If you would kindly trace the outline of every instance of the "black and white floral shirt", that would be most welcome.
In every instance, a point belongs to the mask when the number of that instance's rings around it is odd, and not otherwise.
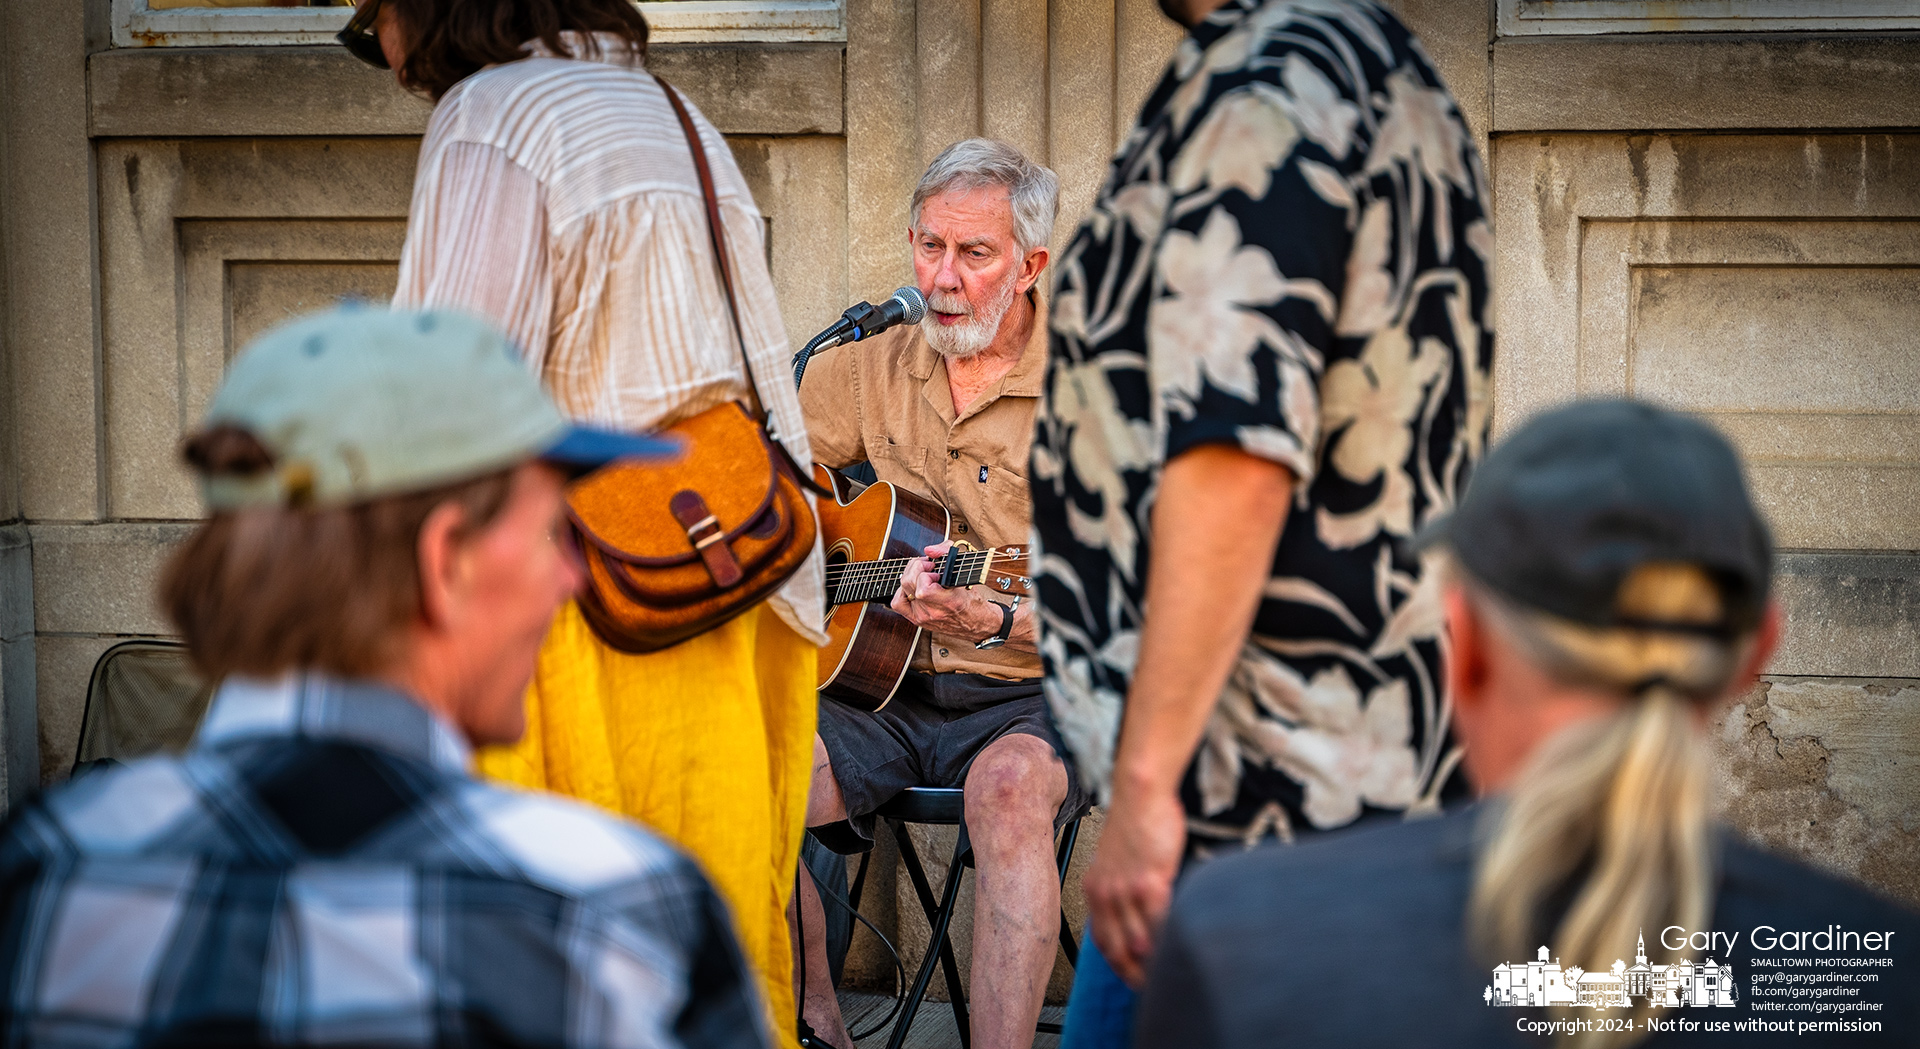
[[[1090,786],[1106,794],[1123,703],[1139,646],[1152,505],[1164,462],[1201,443],[1227,443],[1288,466],[1298,479],[1295,500],[1271,566],[1263,603],[1182,788],[1196,848],[1345,825],[1367,812],[1430,808],[1458,784],[1440,655],[1438,595],[1407,544],[1415,529],[1453,503],[1488,436],[1492,334],[1486,322],[1492,249],[1481,161],[1460,115],[1415,38],[1382,6],[1365,0],[1231,0],[1186,38],[1115,160],[1097,204],[1060,260],[1051,324],[1051,362],[1031,460],[1048,700]]]

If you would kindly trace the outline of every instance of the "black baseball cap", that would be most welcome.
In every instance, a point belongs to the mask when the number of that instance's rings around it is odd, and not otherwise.
[[[1636,400],[1607,399],[1579,401],[1535,416],[1494,447],[1476,469],[1455,510],[1429,524],[1416,538],[1416,547],[1445,546],[1474,578],[1521,605],[1594,627],[1627,626],[1700,632],[1699,624],[1665,624],[1623,619],[1615,608],[1620,585],[1637,566],[1658,562],[1696,564],[1720,585],[1727,618],[1713,632],[1736,636],[1756,628],[1764,612],[1771,579],[1772,545],[1768,529],[1752,503],[1736,453],[1720,433],[1698,419]]]

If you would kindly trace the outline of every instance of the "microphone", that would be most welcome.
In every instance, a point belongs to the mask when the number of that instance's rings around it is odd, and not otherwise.
[[[926,311],[926,300],[915,286],[905,286],[896,290],[892,296],[877,306],[862,302],[843,313],[842,321],[851,327],[851,337],[842,340],[856,342],[902,323],[912,324],[919,323]]]
[[[857,342],[903,323],[912,324],[920,322],[926,311],[926,300],[915,286],[902,286],[878,306],[863,301],[845,311],[840,319],[809,341],[794,358],[794,372],[796,387],[800,386],[809,358],[819,350],[846,342]]]

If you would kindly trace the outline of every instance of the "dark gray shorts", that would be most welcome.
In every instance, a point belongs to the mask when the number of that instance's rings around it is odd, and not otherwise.
[[[850,816],[849,823],[814,829],[816,837],[837,852],[861,851],[871,846],[875,810],[902,790],[914,786],[961,787],[974,758],[993,741],[1010,734],[1026,734],[1045,740],[1065,764],[1070,790],[1056,818],[1056,828],[1088,808],[1089,797],[1076,772],[1073,759],[1055,729],[1042,694],[1040,680],[1010,681],[972,674],[909,672],[892,700],[878,713],[863,712],[824,696],[819,704],[818,731],[826,748]]]

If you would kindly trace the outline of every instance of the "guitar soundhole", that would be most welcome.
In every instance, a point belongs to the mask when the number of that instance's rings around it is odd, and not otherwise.
[[[829,601],[824,622],[831,625],[838,607],[832,600],[834,567],[847,565],[852,559],[853,549],[851,541],[843,538],[835,542],[825,553],[826,574],[829,581]]]

